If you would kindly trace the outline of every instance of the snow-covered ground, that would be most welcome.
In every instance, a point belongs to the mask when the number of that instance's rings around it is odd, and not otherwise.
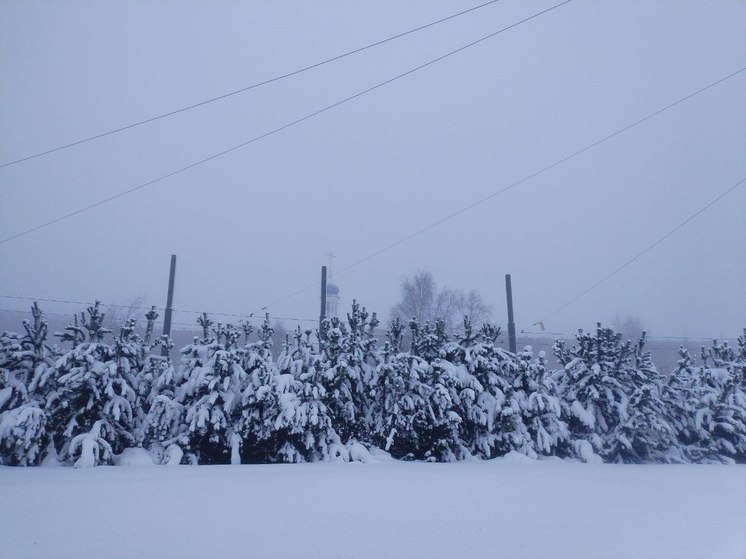
[[[0,468],[0,558],[118,558],[337,557],[374,558],[494,557],[527,558],[742,559],[746,557],[746,466],[595,465],[550,461],[534,462],[515,455],[492,461],[445,464],[404,463],[381,459],[368,463],[247,466],[101,467],[85,471],[68,468]]]

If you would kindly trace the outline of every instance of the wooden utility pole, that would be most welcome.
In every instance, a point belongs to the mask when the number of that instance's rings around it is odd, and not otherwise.
[[[163,336],[170,336],[171,332],[172,312],[176,264],[176,255],[171,255],[169,280],[167,298],[167,302],[165,312],[163,330]],[[168,356],[169,352],[165,345],[161,349],[161,353],[164,357]]]
[[[511,278],[510,274],[506,274],[505,279],[507,303],[508,315],[508,330],[510,351],[515,354],[517,353],[516,342],[516,336],[513,307],[512,292]]]
[[[322,265],[321,270],[321,301],[319,323],[319,336],[323,337],[322,323],[326,315],[326,302],[327,280],[327,267]]]

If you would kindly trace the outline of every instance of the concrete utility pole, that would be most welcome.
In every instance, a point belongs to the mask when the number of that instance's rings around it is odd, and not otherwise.
[[[171,255],[169,281],[168,287],[167,302],[165,312],[163,330],[163,336],[170,336],[171,331],[172,311],[176,265],[176,255]],[[168,349],[164,346],[161,347],[161,353],[164,357],[168,356]]]
[[[319,335],[323,337],[322,322],[326,315],[326,303],[327,281],[327,267],[322,265],[321,270],[321,301],[319,323]]]
[[[516,342],[516,335],[514,317],[513,308],[512,291],[511,278],[510,274],[506,274],[505,279],[507,303],[508,315],[508,329],[510,350],[513,354],[517,353]]]

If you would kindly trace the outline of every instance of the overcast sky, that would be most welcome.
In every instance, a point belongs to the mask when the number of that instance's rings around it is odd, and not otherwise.
[[[64,221],[0,245],[0,295],[124,303],[139,295],[159,307],[165,303],[169,255],[178,254],[175,308],[234,313],[253,312],[317,280],[327,252],[335,252],[334,268],[343,268],[733,72],[746,66],[746,3],[740,0],[601,2],[577,0],[317,117],[191,170]],[[0,1],[0,162],[10,161],[262,81],[471,7],[480,2],[449,2],[30,2]],[[397,297],[401,276],[430,269],[440,284],[479,291],[494,307],[496,321],[505,325],[504,274],[512,273],[518,330],[528,328],[626,262],[746,176],[746,76],[744,72],[609,141],[335,277],[345,310],[353,297],[385,317]],[[0,170],[0,238],[5,238],[234,146],[379,83],[557,3],[504,0],[467,15],[314,70],[179,115]],[[548,331],[571,332],[619,317],[635,316],[656,336],[736,336],[746,324],[746,186],[740,187],[608,281],[544,322]],[[319,292],[313,288],[270,307],[274,316],[316,318]],[[1,298],[2,309],[25,309],[27,302]],[[47,304],[53,312],[72,312],[80,308]],[[192,314],[177,314],[174,322],[192,322]]]

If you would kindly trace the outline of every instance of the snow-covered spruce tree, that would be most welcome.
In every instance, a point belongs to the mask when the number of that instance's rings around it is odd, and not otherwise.
[[[39,306],[35,301],[31,309],[33,322],[22,321],[27,334],[22,337],[13,334],[3,333],[0,337],[0,464],[28,466],[38,464],[44,457],[44,450],[49,441],[46,430],[46,415],[44,394],[31,388],[36,378],[42,376],[53,363],[53,355],[47,344],[47,323]]]
[[[387,334],[388,340],[377,356],[377,364],[370,382],[371,398],[370,417],[372,443],[388,451],[395,458],[412,460],[423,458],[428,449],[422,446],[423,434],[427,434],[431,427],[430,396],[432,389],[424,382],[429,376],[429,365],[422,358],[402,350],[402,340],[403,326],[399,318],[394,318],[390,324]]]
[[[732,364],[736,362],[736,352],[733,347],[729,344],[727,340],[721,341],[715,338],[709,348],[701,347],[701,358],[704,366],[710,369],[722,379],[726,378],[727,374],[723,372],[715,373],[715,370],[727,370]]]
[[[325,403],[331,414],[334,426],[344,445],[353,441],[367,442],[369,431],[368,419],[369,397],[367,389],[373,370],[373,352],[375,348],[374,329],[379,324],[374,312],[372,316],[354,300],[352,310],[347,316],[348,320],[347,325],[334,318],[322,322],[320,364],[324,373],[326,393]]]
[[[349,353],[347,360],[349,366],[358,371],[359,386],[358,391],[353,393],[353,398],[358,417],[364,422],[355,438],[360,441],[370,442],[371,410],[371,393],[370,388],[376,361],[377,341],[374,335],[375,330],[380,323],[375,312],[370,313],[353,299],[351,312],[347,314],[347,323],[349,331],[349,338],[346,345]]]
[[[178,376],[171,359],[171,352],[175,346],[168,335],[163,335],[156,341],[151,342],[153,325],[158,316],[154,308],[146,315],[147,325],[144,342],[147,349],[151,350],[159,346],[162,350],[161,355],[151,354],[147,356],[140,378],[138,394],[143,402],[143,411],[146,417],[142,424],[145,429],[151,428],[151,420],[147,418],[158,396],[163,396],[175,402],[177,389],[182,379]]]
[[[159,462],[171,465],[176,465],[181,463],[184,453],[184,449],[189,447],[188,425],[184,422],[185,414],[184,406],[177,400],[164,394],[157,394],[154,399],[147,414],[144,430],[146,446],[153,456],[157,458]]]
[[[746,463],[746,390],[743,384],[743,361],[739,361],[736,353],[728,343],[715,340],[712,347],[702,352],[704,385],[713,389],[707,392],[704,401],[705,407],[697,409],[696,418],[706,415],[706,421],[698,421],[700,428],[708,430],[710,437],[710,449],[720,461]],[[743,353],[743,341],[739,339],[741,346],[741,356]]]
[[[427,363],[426,377],[421,379],[429,388],[428,395],[428,425],[419,434],[419,453],[415,458],[430,461],[448,462],[464,459],[469,455],[468,448],[462,443],[460,430],[463,417],[459,414],[460,408],[459,394],[461,387],[457,375],[452,374],[453,365],[445,358],[445,350],[448,340],[445,330],[445,323],[441,320],[436,321],[434,328],[427,322],[423,327],[416,319],[412,319],[409,324],[412,337],[411,353]]]
[[[159,316],[154,305],[145,315],[146,325],[144,338],[140,340],[142,348],[141,364],[137,384],[138,401],[142,408],[142,416],[147,415],[152,399],[156,383],[162,370],[161,366],[155,364],[159,361],[166,361],[170,362],[170,358],[164,358],[159,355],[152,355],[152,351],[157,348],[165,348],[168,356],[173,345],[169,337],[164,335],[157,339],[153,339],[153,334],[155,322]]]
[[[580,330],[576,337],[576,344],[568,351],[561,340],[554,344],[554,354],[563,368],[555,373],[555,379],[559,384],[563,400],[563,415],[567,420],[575,454],[586,461],[598,459],[594,454],[609,462],[618,459],[615,443],[617,429],[628,420],[627,406],[631,392],[630,379],[631,359],[634,353],[631,342],[622,342],[622,336],[610,328],[603,328],[599,322],[595,334],[586,333]]]
[[[133,413],[133,406],[136,401],[136,393],[125,373],[126,366],[118,362],[114,349],[103,341],[103,336],[111,332],[103,327],[104,314],[97,303],[87,309],[87,316],[81,312],[80,322],[67,328],[68,332],[58,335],[62,340],[73,343],[73,347],[56,361],[54,368],[54,379],[57,391],[49,397],[50,421],[54,429],[53,438],[58,453],[63,459],[76,460],[75,465],[84,467],[111,462],[113,454],[135,445]]]
[[[678,407],[686,409],[690,436],[682,448],[689,460],[696,463],[713,463],[728,462],[732,460],[721,456],[714,438],[716,407],[728,375],[726,369],[712,369],[706,366],[706,354],[703,346],[702,355],[705,359],[702,366],[693,368],[690,385],[686,392],[682,391],[682,396],[689,395]],[[671,415],[671,407],[666,411]]]
[[[34,302],[31,308],[33,323],[23,319],[23,324],[26,334],[22,336],[14,333],[3,332],[0,336],[0,414],[4,410],[15,408],[22,404],[37,400],[43,399],[43,389],[37,395],[38,379],[42,377],[53,363],[56,357],[47,343],[48,327],[47,322],[38,303]]]
[[[298,326],[291,344],[289,334],[286,333],[283,349],[278,358],[277,362],[278,374],[274,376],[273,390],[277,396],[277,416],[274,420],[272,440],[278,451],[272,452],[273,456],[268,457],[270,461],[280,461],[289,463],[306,461],[303,442],[300,434],[298,412],[300,405],[300,398],[299,393],[301,389],[299,377],[304,367],[304,352],[302,351],[303,335]]]
[[[26,333],[22,340],[22,345],[24,352],[24,359],[26,366],[30,369],[31,375],[25,378],[29,391],[29,398],[33,400],[44,399],[45,390],[39,388],[38,382],[53,365],[55,360],[59,355],[54,352],[47,343],[48,333],[48,324],[38,303],[34,302],[31,309],[33,321],[24,320],[23,325]]]
[[[646,332],[643,331],[634,352],[634,369],[628,371],[631,382],[631,393],[627,406],[627,419],[617,426],[615,436],[610,438],[607,455],[616,461],[622,461],[628,463],[670,462],[679,463],[687,461],[678,443],[675,428],[667,421],[666,406],[661,394],[662,383],[649,352],[645,350]]]
[[[248,341],[241,352],[241,364],[247,375],[247,382],[242,391],[241,400],[242,415],[241,419],[242,461],[250,463],[264,463],[272,460],[276,453],[276,442],[273,438],[274,434],[274,422],[278,412],[277,403],[277,392],[273,389],[277,372],[272,353],[272,336],[274,331],[269,322],[269,316],[266,317],[258,331],[258,342],[248,342],[249,330],[243,329]]]
[[[471,367],[485,390],[477,399],[477,407],[485,417],[495,403],[497,413],[491,425],[495,435],[489,455],[479,453],[485,457],[501,456],[513,450],[531,457],[536,457],[530,432],[524,420],[523,412],[527,406],[526,399],[527,394],[521,390],[521,385],[518,381],[520,370],[517,356],[501,348],[496,344],[501,329],[492,325],[484,325],[479,334],[479,340],[471,352]],[[482,438],[486,443],[490,435],[490,431],[485,424],[482,428]]]
[[[446,323],[442,320],[436,320],[434,324],[427,322],[423,325],[415,318],[409,321],[409,326],[411,333],[411,346],[410,350],[412,354],[425,360],[426,362],[431,363],[436,359],[440,358],[443,351],[448,340],[448,336],[446,332]]]
[[[196,437],[186,419],[186,409],[194,403],[193,393],[194,384],[188,384],[190,380],[198,378],[211,355],[209,347],[214,341],[211,329],[213,322],[205,312],[196,318],[202,329],[202,336],[194,336],[192,342],[179,350],[179,365],[175,366],[161,363],[150,398],[151,403],[148,415],[146,430],[147,443],[154,454],[158,455],[163,448],[176,447],[173,454],[179,454],[181,463],[195,465],[200,462],[194,446]],[[152,365],[159,366],[154,361]]]
[[[3,332],[0,336],[0,413],[16,408],[28,401],[28,378],[32,373],[32,368],[28,362],[28,353],[23,346],[23,338],[15,333]]]
[[[741,418],[738,376],[741,372],[741,392],[743,389],[744,337],[739,338],[739,348],[736,352],[726,343],[721,343],[715,340],[711,348],[701,348],[702,367],[696,367],[688,351],[682,347],[679,352],[681,358],[664,388],[664,397],[666,404],[666,416],[675,429],[683,452],[690,461],[700,463],[742,460],[733,444],[738,438]]]
[[[274,461],[291,462],[312,462],[345,459],[346,451],[333,427],[331,417],[324,401],[326,397],[325,378],[319,364],[318,356],[314,354],[310,339],[311,331],[306,331],[304,335],[298,327],[292,342],[286,340],[285,348],[278,360],[279,373],[274,378],[273,388],[277,395],[278,412],[274,422],[274,439],[276,447]]]
[[[143,426],[144,444],[158,462],[170,465],[178,465],[183,458],[184,449],[189,445],[188,426],[185,422],[184,406],[178,400],[176,395],[180,382],[170,357],[173,344],[169,337],[164,335],[158,344],[166,349],[166,356],[150,355],[143,376],[153,380],[146,381],[152,386],[146,401],[146,413]]]
[[[26,403],[4,412],[0,416],[0,465],[29,466],[39,464],[43,457],[43,452],[48,440],[46,429],[47,418],[45,413],[38,405]]]
[[[16,408],[27,399],[27,386],[23,378],[29,371],[19,371],[21,368],[18,355],[23,350],[21,337],[17,333],[3,332],[0,335],[0,413]]]
[[[241,365],[240,356],[236,347],[239,337],[238,331],[231,325],[218,325],[214,331],[210,332],[213,323],[205,312],[197,321],[203,329],[203,338],[194,342],[182,350],[182,368],[180,376],[183,380],[177,391],[177,399],[184,407],[184,420],[189,428],[183,437],[189,442],[185,445],[191,461],[202,464],[240,463],[242,419],[241,414],[241,395],[248,382],[248,376]]]
[[[558,388],[551,375],[547,374],[547,361],[545,353],[541,351],[535,359],[531,346],[527,346],[518,355],[518,371],[513,384],[515,390],[519,392],[518,399],[520,403],[523,423],[528,431],[534,453],[538,455],[563,457],[570,454],[568,443],[570,436],[566,422],[562,419],[561,402]]]
[[[443,359],[436,361],[435,367],[443,367],[445,361],[451,365],[447,370],[457,388],[457,412],[462,420],[460,426],[461,439],[472,454],[484,458],[493,458],[514,450],[532,455],[530,439],[521,418],[520,393],[513,388],[512,383],[517,368],[514,356],[497,347],[496,341],[500,331],[496,326],[486,325],[476,333],[469,318],[465,316],[463,331],[457,340],[446,344],[443,353]]]
[[[715,422],[715,435],[720,451],[740,464],[746,463],[746,385],[744,381],[744,371],[746,371],[746,352],[744,346],[744,338],[746,338],[746,331],[739,339],[740,354],[735,354],[735,359],[728,364],[729,375],[723,387],[716,411]]]
[[[148,399],[153,385],[153,373],[148,366],[148,353],[154,346],[144,340],[135,333],[135,319],[128,319],[120,328],[119,334],[115,337],[112,346],[112,356],[116,364],[118,376],[125,380],[127,384],[135,392],[131,404],[133,446],[142,446],[144,438],[143,431],[149,405]],[[152,325],[157,317],[157,313],[152,310],[148,314],[148,324],[147,331],[152,331]],[[122,396],[112,395],[112,400]],[[110,405],[117,405],[112,402]]]
[[[678,350],[679,358],[676,368],[671,374],[663,385],[661,391],[661,396],[664,403],[664,417],[666,421],[673,429],[680,449],[685,460],[696,462],[700,461],[703,453],[702,448],[709,448],[709,442],[700,440],[700,433],[695,424],[695,416],[699,398],[698,382],[699,373],[694,364],[694,359],[686,348],[680,346]]]
[[[736,353],[735,365],[740,366],[742,375],[742,382],[746,384],[746,328],[744,328],[742,333],[739,337],[737,342],[738,344],[738,349]]]

